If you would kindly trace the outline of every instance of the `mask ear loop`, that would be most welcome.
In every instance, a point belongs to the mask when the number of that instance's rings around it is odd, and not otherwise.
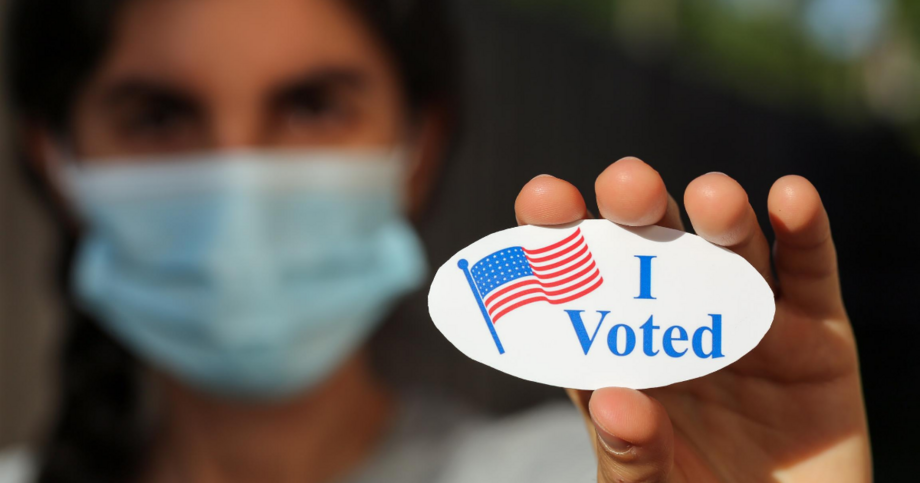
[[[421,161],[414,151],[404,144],[400,144],[393,147],[389,158],[400,167],[400,171],[398,175],[399,183],[398,188],[400,192],[399,206],[403,214],[408,214],[411,208],[411,200],[412,178],[420,167]]]
[[[75,188],[67,172],[78,169],[78,164],[73,154],[72,145],[66,136],[55,136],[54,138],[43,141],[40,149],[44,160],[42,164],[44,177],[51,187],[54,196],[68,222],[74,228],[78,228],[80,218],[74,192]]]

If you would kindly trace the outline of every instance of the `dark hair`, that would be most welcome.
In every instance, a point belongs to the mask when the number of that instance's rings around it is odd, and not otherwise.
[[[149,446],[149,435],[142,414],[142,393],[138,361],[65,296],[70,314],[61,358],[59,411],[42,453],[39,482],[125,482],[135,478]],[[80,90],[106,51],[119,12],[132,0],[13,0],[9,13],[5,46],[7,63],[9,98],[16,120],[42,125],[58,131],[67,132],[71,109]],[[426,105],[437,105],[449,109],[455,107],[455,58],[447,21],[441,2],[434,0],[339,0],[350,4],[388,48],[400,74],[411,113]],[[69,268],[76,241],[64,234],[65,247],[60,274],[62,289],[68,294]],[[22,162],[50,208],[56,204],[29,167],[34,163]]]

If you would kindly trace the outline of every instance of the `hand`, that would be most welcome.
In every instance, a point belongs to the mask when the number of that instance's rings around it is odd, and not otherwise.
[[[687,188],[683,200],[695,232],[706,240],[740,254],[761,273],[776,293],[776,315],[771,329],[756,348],[733,365],[704,377],[666,387],[640,391],[610,387],[592,392],[567,390],[584,416],[598,457],[598,482],[652,482],[687,483],[724,482],[827,482],[842,483],[871,481],[871,460],[855,343],[840,294],[835,250],[826,213],[816,189],[804,178],[789,175],[774,183],[768,199],[769,216],[776,235],[773,255],[776,277],[772,274],[770,249],[742,186],[725,174],[711,173],[697,178]],[[597,203],[602,217],[621,225],[642,226],[654,224],[683,230],[676,202],[669,196],[658,172],[636,158],[625,158],[608,167],[596,180]],[[531,180],[518,195],[515,208],[518,224],[549,225],[566,224],[588,217],[584,200],[576,188],[565,181],[546,175]]]

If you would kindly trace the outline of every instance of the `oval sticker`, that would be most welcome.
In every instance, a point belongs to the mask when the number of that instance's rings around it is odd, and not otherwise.
[[[757,270],[739,255],[685,232],[654,226],[638,228],[623,227],[605,220],[586,220],[560,227],[523,226],[494,233],[461,250],[437,271],[429,293],[429,313],[442,334],[468,357],[519,378],[555,386],[589,390],[613,386],[641,389],[663,386],[700,377],[728,366],[756,347],[771,326],[775,309],[773,292]]]

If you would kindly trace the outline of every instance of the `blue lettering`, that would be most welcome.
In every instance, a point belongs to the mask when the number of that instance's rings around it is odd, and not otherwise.
[[[664,350],[667,355],[673,358],[678,358],[684,355],[687,351],[687,349],[677,352],[673,346],[673,341],[688,341],[688,334],[684,328],[679,326],[672,326],[665,331],[663,338],[662,345]],[[677,329],[678,336],[674,337],[673,332]]]
[[[653,316],[650,316],[648,320],[641,326],[640,326],[643,332],[643,349],[645,354],[649,356],[654,356],[659,352],[653,350],[653,333],[655,329],[659,329],[660,327],[653,324]]]
[[[574,329],[585,354],[587,355],[605,318],[609,311],[597,311],[601,316],[593,335],[589,338],[586,328],[581,316],[582,310],[565,310],[571,321]]]
[[[701,327],[694,332],[692,344],[694,353],[701,358],[717,358],[724,357],[721,348],[722,319],[721,314],[709,314],[712,320],[712,327]],[[703,336],[705,332],[710,332],[712,341],[710,353],[704,352],[702,344]]]
[[[657,256],[648,256],[636,255],[635,257],[640,259],[640,294],[634,299],[656,299],[651,294],[651,271],[652,261]]]
[[[692,351],[698,357],[703,359],[710,358],[715,359],[724,357],[722,345],[722,314],[709,314],[712,325],[696,328],[691,337],[684,327],[677,325],[669,327],[662,333],[661,347],[667,356],[673,358],[683,357],[690,349],[683,344],[676,348],[674,343],[691,341]],[[607,345],[612,354],[619,356],[627,356],[635,350],[637,343],[637,329],[625,324],[617,324],[610,329],[607,336]],[[569,317],[584,354],[588,355],[600,329],[610,311],[598,310],[599,320],[593,332],[589,333],[582,316],[585,310],[564,310]],[[654,323],[654,314],[641,325],[642,350],[645,355],[651,357],[655,356],[660,352],[654,347],[655,331],[662,328]],[[708,334],[710,341],[704,348],[704,339]]]
[[[634,349],[636,341],[635,342],[636,337],[633,329],[626,325],[620,324],[612,327],[608,335],[608,347],[613,354],[619,356],[624,356],[630,354]],[[625,329],[626,337],[625,347],[623,352],[619,352],[617,343],[618,333],[620,328]]]

